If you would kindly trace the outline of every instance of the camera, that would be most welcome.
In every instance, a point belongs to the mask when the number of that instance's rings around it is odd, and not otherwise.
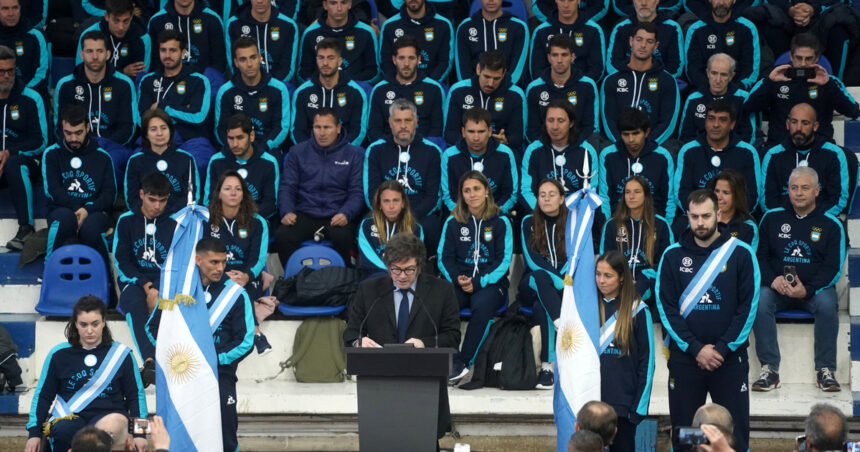
[[[148,419],[142,418],[136,418],[133,422],[133,434],[151,434],[151,429]]]
[[[784,265],[784,277],[787,282],[793,287],[797,285],[797,278],[796,267],[792,265]]]
[[[709,442],[703,431],[697,427],[687,426],[689,427],[675,427],[673,430],[673,446],[692,446],[705,444],[709,444]]]

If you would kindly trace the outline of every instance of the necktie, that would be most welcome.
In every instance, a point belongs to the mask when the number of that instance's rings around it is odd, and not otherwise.
[[[409,316],[409,300],[408,296],[409,292],[407,289],[399,289],[402,298],[400,302],[397,319],[397,326],[398,342],[401,343],[405,342],[406,338],[406,332]]]

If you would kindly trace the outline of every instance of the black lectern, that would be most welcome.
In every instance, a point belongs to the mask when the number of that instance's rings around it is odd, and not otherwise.
[[[437,440],[437,422],[440,388],[450,371],[452,354],[457,351],[450,348],[430,348],[393,347],[389,348],[346,348],[347,374],[357,375],[357,390],[360,450],[377,452],[424,451],[432,452],[436,450]]]

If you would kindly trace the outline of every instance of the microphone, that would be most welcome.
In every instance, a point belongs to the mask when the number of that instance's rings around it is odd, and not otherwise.
[[[375,298],[371,304],[362,321],[360,324],[358,334],[358,348],[361,348],[362,331],[364,326],[368,319],[372,310],[375,306],[382,298],[386,297],[390,293],[383,293]]]
[[[416,302],[420,300],[420,305],[430,321],[430,322],[434,329],[434,339],[435,343],[434,347],[438,349],[438,330],[437,326],[428,310],[425,305],[423,298],[418,295],[412,288],[406,289],[411,293],[413,297]]]

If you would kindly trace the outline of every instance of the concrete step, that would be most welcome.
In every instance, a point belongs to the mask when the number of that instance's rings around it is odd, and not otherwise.
[[[14,213],[10,216],[6,215],[3,210],[4,202],[7,202],[8,196],[11,196],[8,191],[0,190],[0,249],[5,250],[5,244],[14,237],[18,229],[18,223]],[[47,223],[43,216],[35,219],[35,227],[37,230],[42,229],[47,227]]]

